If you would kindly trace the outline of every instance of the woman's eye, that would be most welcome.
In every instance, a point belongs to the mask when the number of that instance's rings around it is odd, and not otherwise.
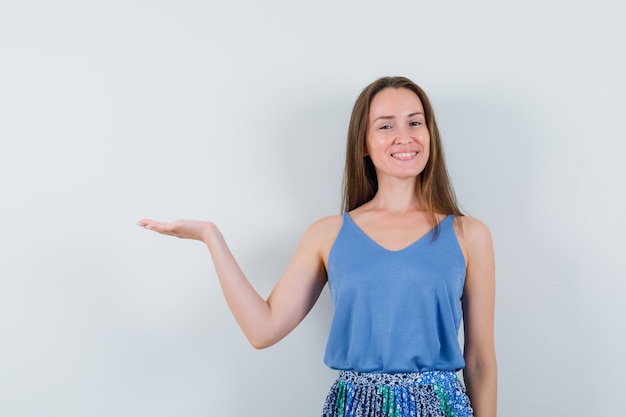
[[[379,128],[382,130],[392,129],[391,128],[391,126],[387,124],[388,125],[383,125]]]
[[[412,121],[411,123],[410,121],[410,126],[417,126],[421,125],[421,122],[417,121]]]

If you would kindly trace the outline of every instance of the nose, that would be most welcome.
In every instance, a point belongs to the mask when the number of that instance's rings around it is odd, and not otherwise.
[[[404,144],[411,143],[413,140],[410,134],[408,127],[404,127],[400,126],[402,127],[398,127],[396,136],[395,141],[396,144]]]

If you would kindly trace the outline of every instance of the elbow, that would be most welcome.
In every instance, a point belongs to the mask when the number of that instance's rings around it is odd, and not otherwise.
[[[467,339],[466,342],[464,352],[465,367],[473,369],[493,369],[497,368],[497,364],[495,346],[493,342],[473,343],[468,343]]]
[[[247,336],[248,341],[251,346],[255,349],[260,350],[265,349],[273,345],[278,341],[270,337],[264,337],[261,335]]]
[[[465,367],[463,373],[469,378],[476,376],[487,377],[491,377],[495,378],[497,374],[497,361],[495,355],[490,355],[490,356],[479,358],[470,358],[466,359]]]
[[[497,361],[494,346],[490,346],[482,349],[467,349],[464,356],[465,362],[465,366],[464,373],[475,375],[497,375]]]
[[[244,334],[249,343],[254,349],[261,350],[272,346],[284,338],[287,333],[282,328],[271,323],[265,323],[257,322],[255,323],[250,323],[250,325],[245,327],[241,326]]]
[[[264,349],[272,345],[263,341],[257,340],[250,340],[249,338],[249,342],[251,346],[255,349],[260,350]]]
[[[465,368],[474,369],[497,369],[497,362],[496,358],[495,353],[485,355],[477,356],[465,356]]]

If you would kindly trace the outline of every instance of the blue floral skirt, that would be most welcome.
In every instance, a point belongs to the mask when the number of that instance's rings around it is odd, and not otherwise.
[[[473,417],[473,411],[463,385],[454,371],[430,371],[418,373],[400,373],[396,374],[374,373],[362,373],[342,370],[327,396],[323,411],[322,417]]]

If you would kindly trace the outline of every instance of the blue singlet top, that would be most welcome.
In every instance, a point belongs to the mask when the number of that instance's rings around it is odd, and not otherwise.
[[[439,235],[434,240],[435,228],[405,249],[394,251],[383,248],[369,237],[354,223],[349,214],[344,213],[343,224],[330,252],[328,262],[328,280],[334,308],[334,315],[327,344],[324,361],[329,368],[362,372],[388,373],[459,370],[465,365],[458,339],[458,334],[462,313],[461,303],[466,271],[465,261],[453,227],[454,215],[449,215],[439,223]]]

